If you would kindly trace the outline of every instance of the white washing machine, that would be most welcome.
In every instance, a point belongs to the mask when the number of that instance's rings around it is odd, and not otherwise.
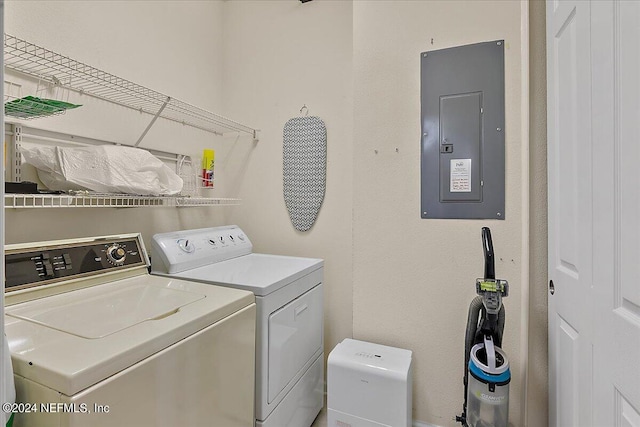
[[[62,427],[151,426],[219,426],[250,427],[254,425],[255,306],[253,293],[245,291],[149,275],[147,270],[149,262],[140,234],[125,235],[6,246],[5,326],[12,358],[19,411],[16,415],[14,426]]]
[[[238,226],[220,227],[182,231],[154,235],[151,248],[152,273],[188,280],[247,290],[255,293],[257,310],[256,355],[256,427],[309,427],[323,406],[324,388],[323,325],[323,260],[252,253],[252,243]]]

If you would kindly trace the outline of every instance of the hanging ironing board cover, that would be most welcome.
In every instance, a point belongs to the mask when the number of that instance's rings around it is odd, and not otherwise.
[[[312,227],[316,219],[324,198],[326,178],[326,128],[324,122],[318,117],[298,117],[290,119],[284,126],[283,139],[283,190],[285,202],[292,223],[298,231],[307,231]]]

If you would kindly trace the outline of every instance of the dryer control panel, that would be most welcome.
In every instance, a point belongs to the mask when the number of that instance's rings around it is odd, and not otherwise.
[[[35,244],[31,247],[14,248],[7,246],[5,257],[6,275],[5,292],[66,280],[98,274],[117,269],[146,265],[146,258],[141,251],[136,238],[120,239],[99,238],[89,242],[74,242],[62,244],[54,242],[50,245],[43,245]]]
[[[175,273],[212,264],[252,253],[252,245],[249,239],[238,226],[234,225],[199,229],[187,230],[168,233],[157,234],[153,236],[151,247],[151,256],[152,272],[165,273]]]

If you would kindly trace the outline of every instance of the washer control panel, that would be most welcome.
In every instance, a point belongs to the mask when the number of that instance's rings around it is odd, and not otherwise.
[[[79,242],[29,248],[15,249],[7,248],[5,255],[6,277],[5,292],[43,284],[101,273],[116,269],[140,265],[146,265],[146,260],[140,249],[137,239],[131,238],[122,240],[106,240],[99,239],[89,242]]]
[[[252,245],[249,239],[238,226],[223,226],[218,227],[179,231],[177,232],[157,234],[153,236],[151,248],[151,255],[152,271],[162,273],[175,273],[219,262],[252,253]]]

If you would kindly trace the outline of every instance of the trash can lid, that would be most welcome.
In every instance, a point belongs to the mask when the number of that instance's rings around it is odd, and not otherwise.
[[[412,360],[412,351],[368,342],[355,340],[347,338],[337,345],[331,352],[329,356],[329,363],[335,363],[345,365],[363,365],[368,367],[406,375],[410,368]]]

